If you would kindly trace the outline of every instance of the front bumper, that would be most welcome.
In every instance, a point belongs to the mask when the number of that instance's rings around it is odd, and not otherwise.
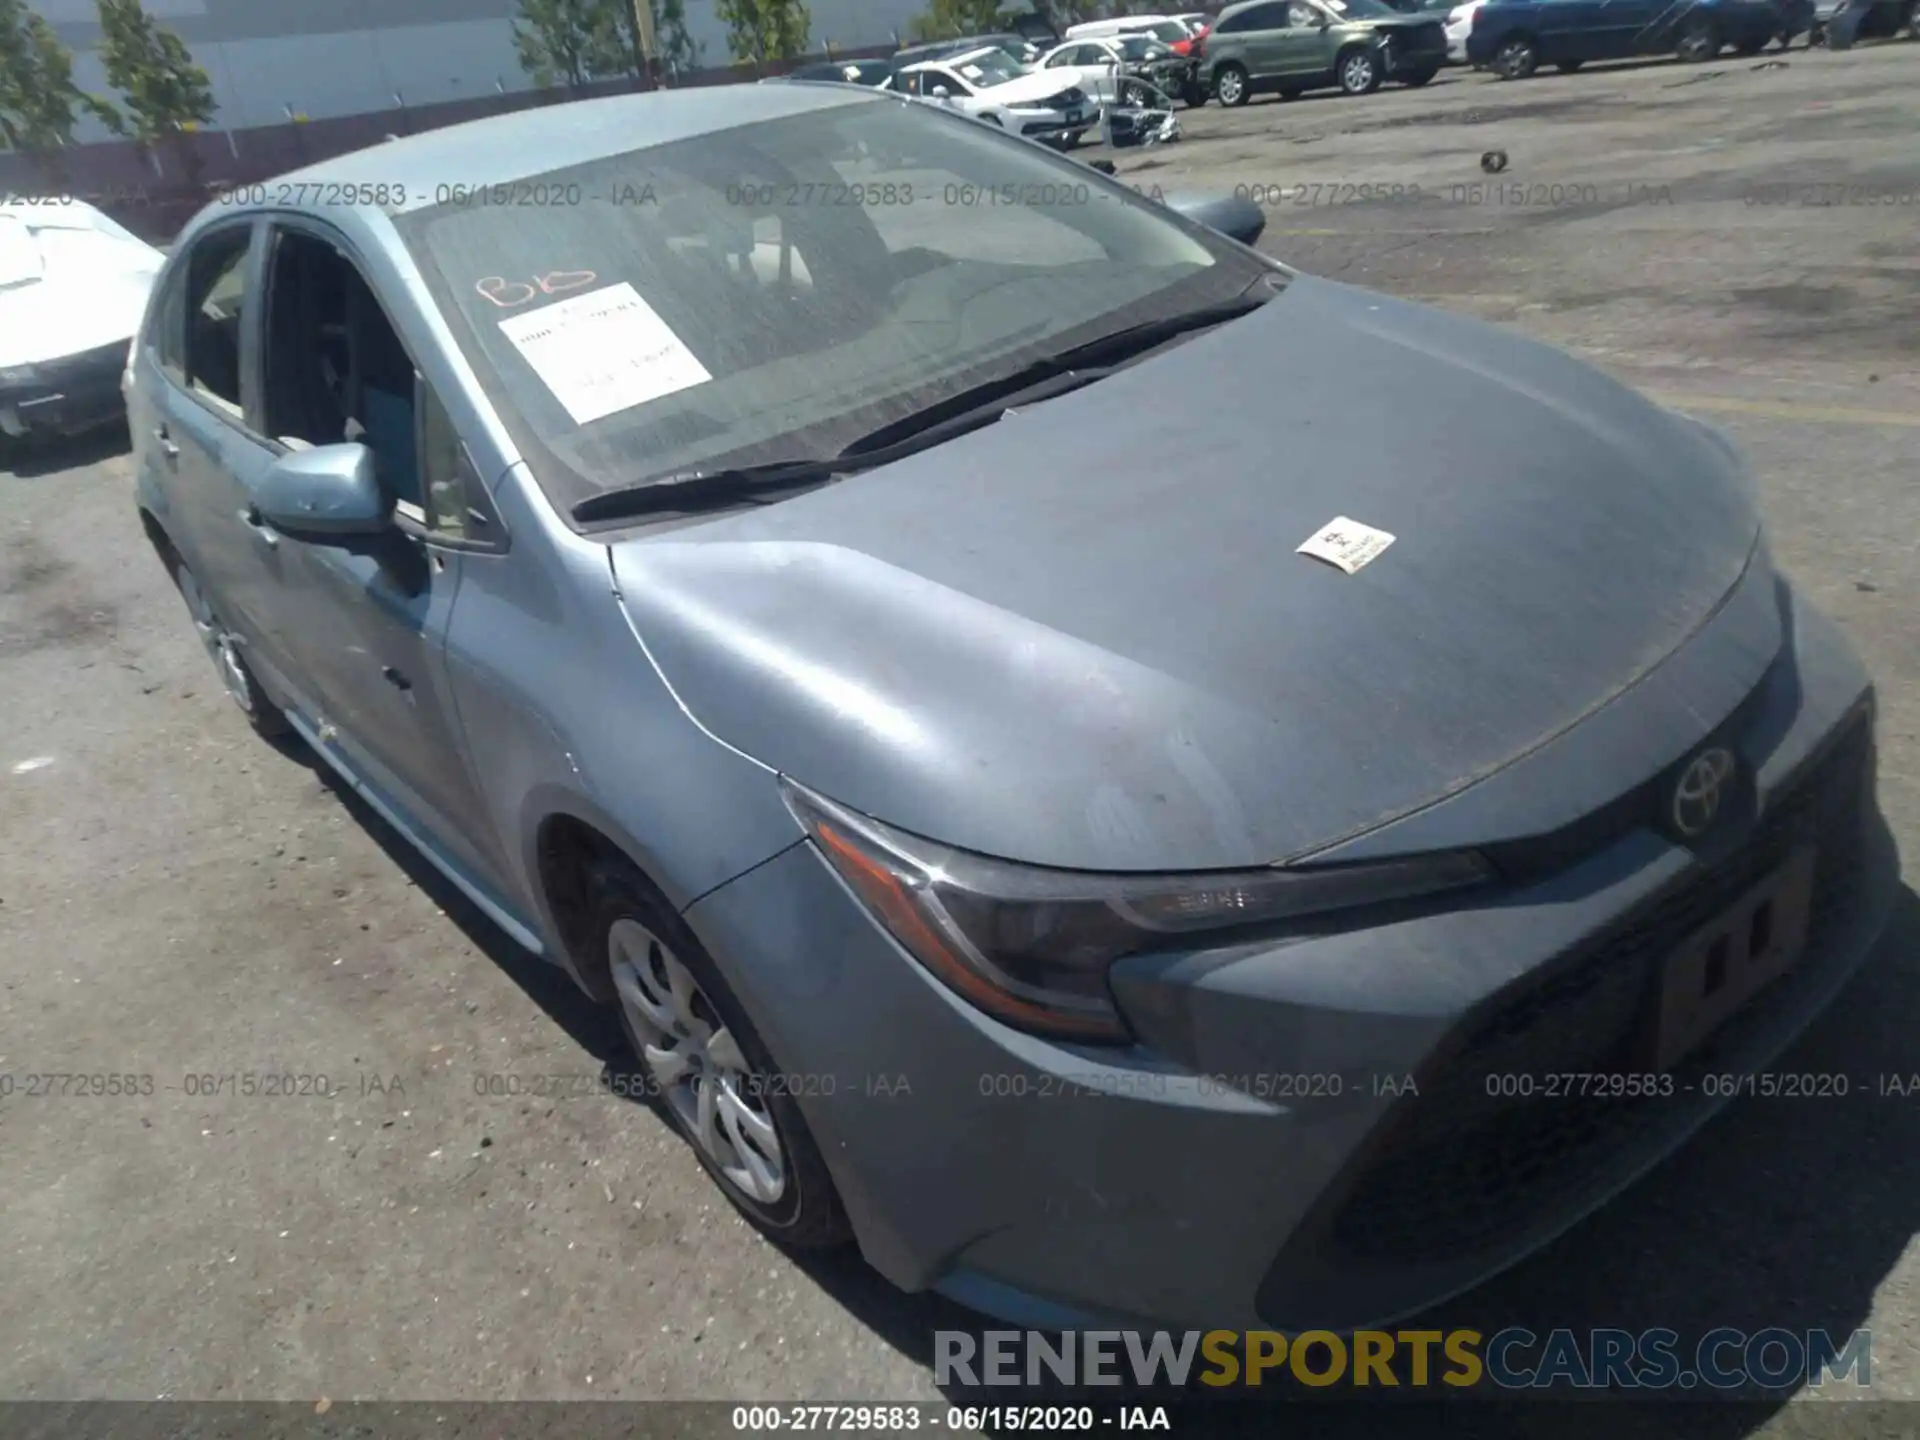
[[[0,386],[0,433],[12,435],[61,435],[81,432],[116,420],[125,412],[120,383],[126,365],[129,341],[125,338],[113,344],[49,361],[35,362],[31,379]]]
[[[1076,141],[1095,127],[1099,119],[1098,108],[1089,106],[1078,119],[1070,120],[1061,115],[1022,122],[1019,134],[1025,137],[1058,143]]]
[[[1383,45],[1384,72],[1388,78],[1436,70],[1446,63],[1449,52],[1443,38],[1439,45],[1412,48],[1403,44],[1390,42]]]
[[[1193,955],[1136,957],[1115,968],[1115,991],[1142,1041],[1130,1051],[1073,1048],[1009,1030],[965,1005],[899,951],[804,843],[703,898],[687,915],[766,1032],[831,1166],[868,1260],[905,1289],[931,1288],[1019,1325],[1074,1327],[1105,1324],[1352,1329],[1413,1313],[1506,1267],[1561,1232],[1676,1147],[1720,1106],[1688,1077],[1762,1067],[1806,1025],[1872,947],[1897,889],[1897,858],[1875,805],[1869,687],[1843,640],[1822,617],[1793,605],[1790,646],[1741,713],[1738,740],[1753,767],[1759,818],[1720,852],[1699,855],[1637,828],[1538,879],[1374,927]],[[1678,1072],[1672,1097],[1612,1102],[1489,1099],[1488,1074],[1617,1071],[1649,1003],[1657,958],[1805,837],[1823,847],[1813,940],[1799,966],[1749,1005]]]

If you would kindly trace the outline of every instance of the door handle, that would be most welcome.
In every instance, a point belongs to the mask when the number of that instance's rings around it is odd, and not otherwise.
[[[250,504],[239,512],[239,518],[252,532],[255,538],[271,550],[279,546],[280,537],[268,524],[256,506]]]
[[[178,445],[171,441],[168,427],[163,424],[156,427],[153,432],[154,437],[158,444],[163,455],[169,460],[176,459],[180,453]]]

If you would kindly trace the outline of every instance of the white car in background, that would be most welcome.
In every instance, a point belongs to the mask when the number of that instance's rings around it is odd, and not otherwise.
[[[1467,0],[1449,11],[1444,25],[1449,61],[1458,64],[1467,63],[1466,42],[1471,31],[1475,15],[1485,0]]]
[[[986,48],[906,66],[896,72],[893,88],[932,103],[943,104],[1012,133],[1068,148],[1100,122],[1100,106],[1070,73],[1019,67],[1002,49]]]
[[[75,433],[115,421],[125,414],[121,388],[133,337],[140,326],[153,281],[166,257],[86,203],[68,198],[9,198],[0,200],[0,433],[11,439]]]
[[[1191,39],[1193,29],[1185,20],[1165,15],[1136,15],[1084,22],[1068,27],[1063,36],[1064,41],[1107,38],[1125,34],[1147,34],[1169,46]]]

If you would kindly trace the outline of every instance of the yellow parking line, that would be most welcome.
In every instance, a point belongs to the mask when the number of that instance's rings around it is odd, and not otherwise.
[[[1920,414],[1778,402],[1749,401],[1720,397],[1686,395],[1650,390],[1644,392],[1661,403],[1678,409],[1745,414],[1770,418],[1830,423],[1906,427],[1920,427]]]

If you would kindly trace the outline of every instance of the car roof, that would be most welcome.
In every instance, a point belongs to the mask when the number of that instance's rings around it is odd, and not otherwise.
[[[944,54],[902,67],[899,73],[905,74],[936,67],[947,68],[992,53],[1000,53],[997,46],[980,46],[971,49]]]
[[[867,87],[733,85],[669,90],[560,103],[447,126],[343,154],[279,176],[263,186],[239,188],[232,201],[208,207],[192,229],[217,212],[230,216],[249,209],[298,208],[299,187],[386,185],[392,200],[376,207],[391,216],[432,207],[445,186],[483,187],[510,183],[557,170],[735,128],[845,105],[892,102]],[[264,192],[264,203],[246,204],[249,192]],[[354,213],[342,206],[328,211],[330,218]]]

